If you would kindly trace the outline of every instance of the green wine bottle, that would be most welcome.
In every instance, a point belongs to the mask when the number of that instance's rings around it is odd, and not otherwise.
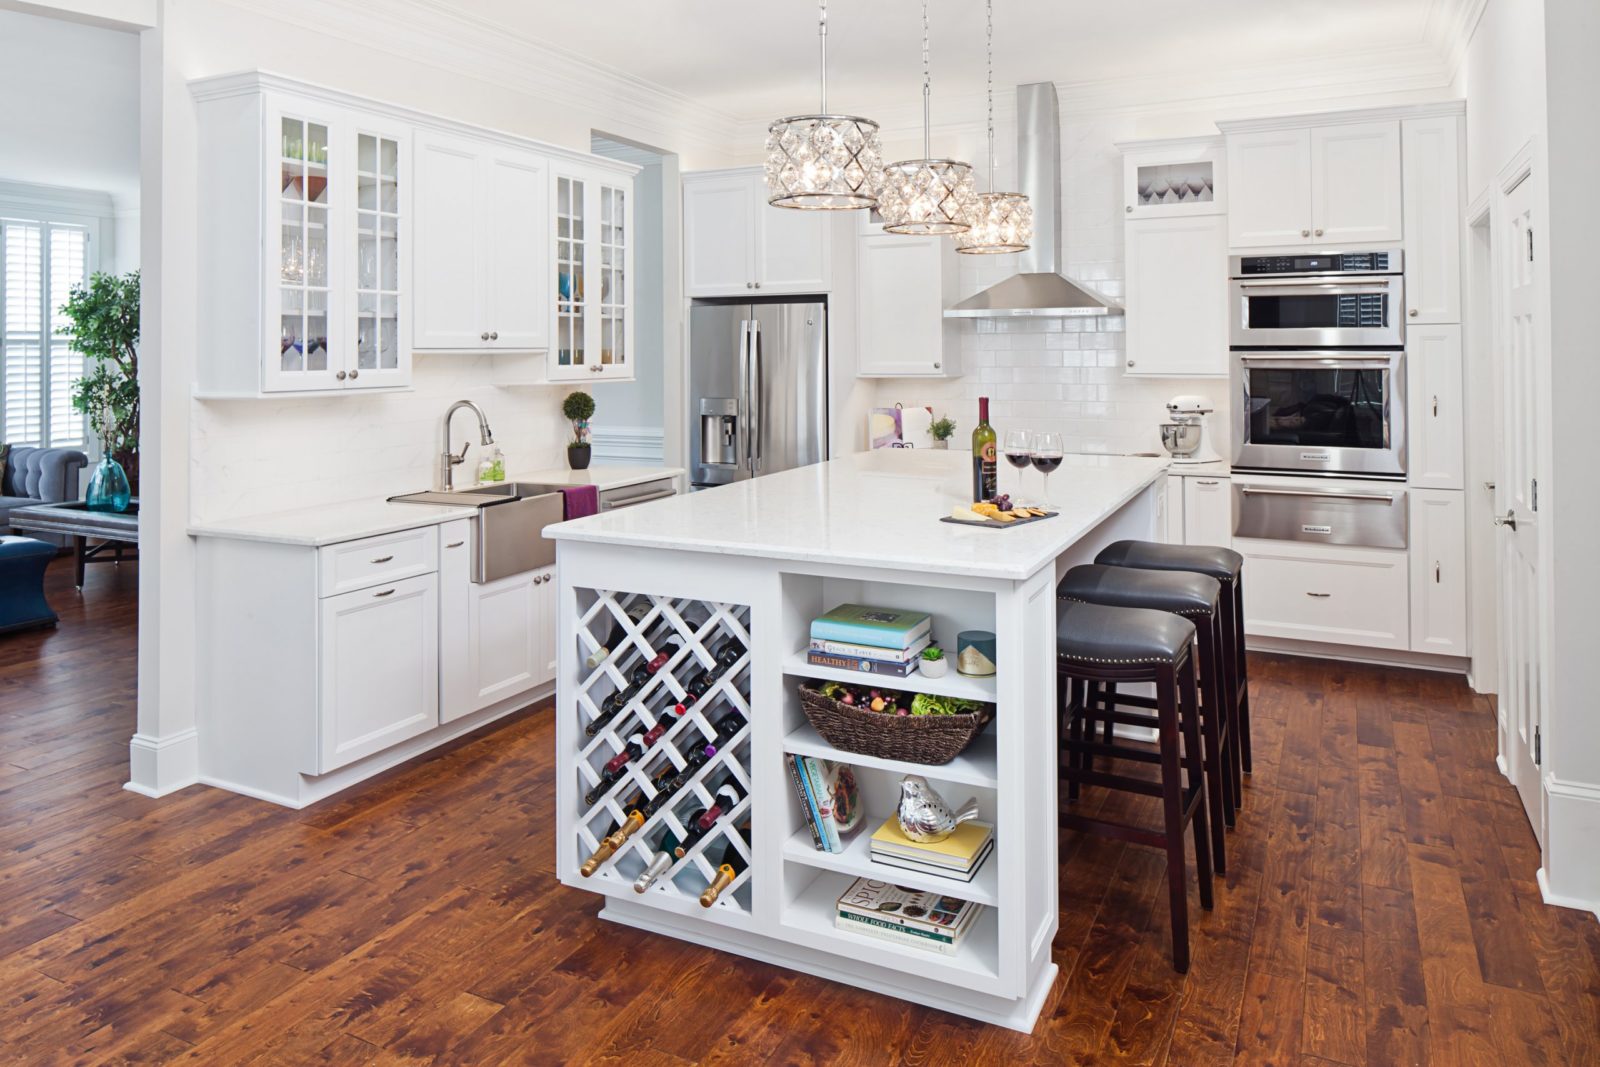
[[[973,502],[987,501],[997,494],[997,436],[989,421],[989,397],[979,397],[979,420],[972,433],[973,495]]]

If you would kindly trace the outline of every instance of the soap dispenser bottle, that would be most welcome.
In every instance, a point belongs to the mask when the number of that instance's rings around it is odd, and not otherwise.
[[[501,449],[497,446],[493,446],[484,453],[477,466],[477,483],[481,485],[499,483],[505,481],[505,458]]]

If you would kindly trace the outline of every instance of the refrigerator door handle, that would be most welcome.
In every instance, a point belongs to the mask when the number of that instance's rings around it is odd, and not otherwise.
[[[762,432],[760,410],[764,384],[762,380],[761,357],[761,336],[759,320],[751,320],[749,324],[749,338],[750,366],[748,384],[750,399],[750,469],[752,476],[759,474],[762,459],[761,448],[761,436]]]
[[[738,349],[738,376],[739,380],[737,438],[735,447],[737,460],[747,471],[750,467],[751,441],[751,397],[750,393],[752,321],[747,319],[740,322]]]

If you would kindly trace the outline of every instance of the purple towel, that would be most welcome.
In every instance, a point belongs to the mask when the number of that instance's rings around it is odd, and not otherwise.
[[[598,488],[594,485],[578,485],[564,488],[564,519],[569,520],[597,514],[598,510]]]

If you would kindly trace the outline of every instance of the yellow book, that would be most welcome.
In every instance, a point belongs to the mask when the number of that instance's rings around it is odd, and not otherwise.
[[[979,821],[970,821],[959,825],[948,838],[937,842],[919,842],[911,840],[901,831],[897,816],[891,816],[872,834],[871,847],[875,851],[921,860],[928,863],[960,869],[969,868],[991,838],[993,825]]]

